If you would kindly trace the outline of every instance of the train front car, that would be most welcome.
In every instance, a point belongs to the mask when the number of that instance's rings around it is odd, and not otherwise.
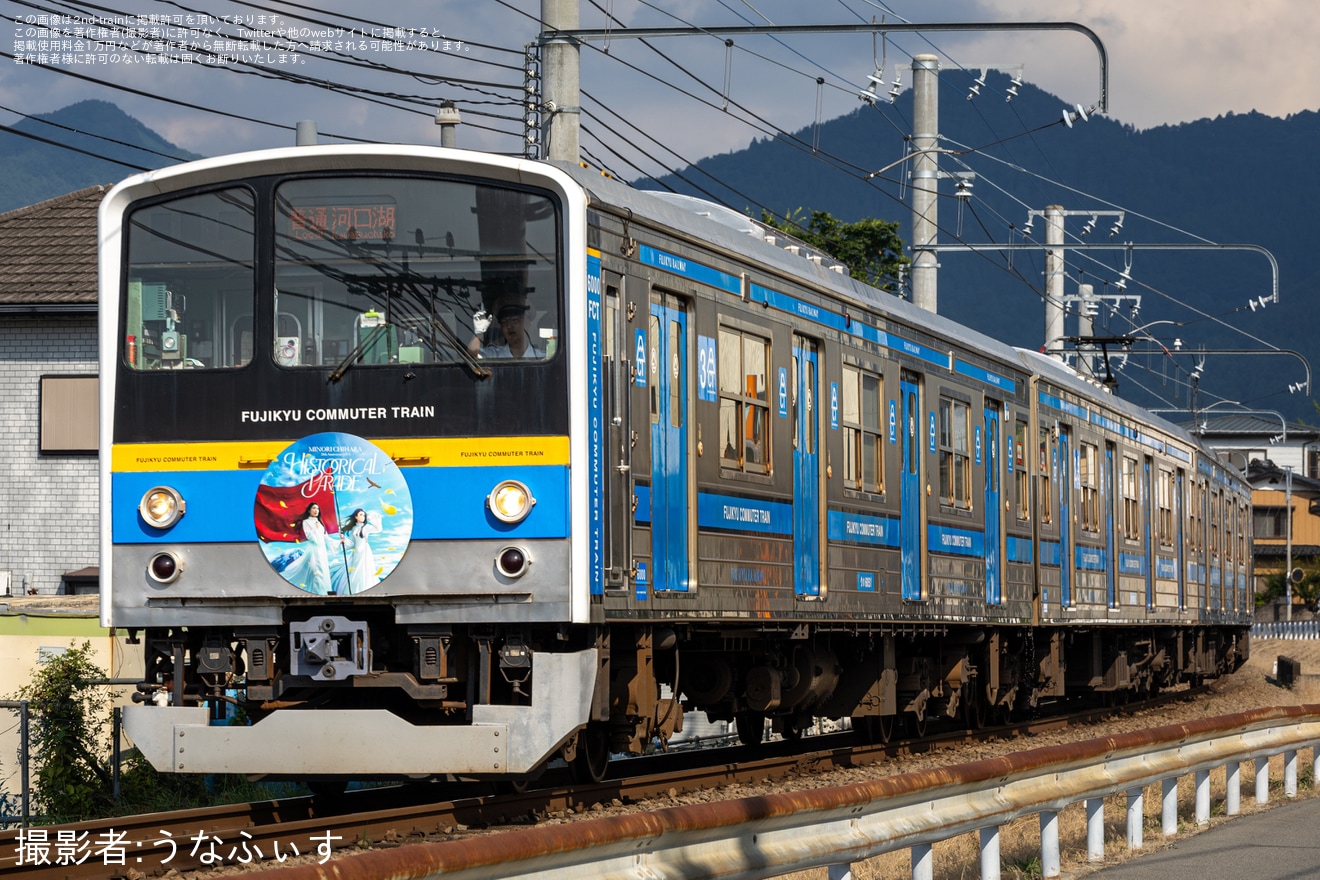
[[[304,776],[526,773],[540,764],[588,720],[598,660],[580,625],[589,621],[589,478],[587,428],[588,261],[584,196],[567,176],[546,166],[470,153],[421,148],[312,147],[206,160],[132,178],[111,191],[101,208],[102,621],[144,641],[147,674],[125,719],[125,730],[153,765],[162,770]]]

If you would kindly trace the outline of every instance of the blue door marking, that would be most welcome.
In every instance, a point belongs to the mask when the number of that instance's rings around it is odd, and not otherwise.
[[[921,484],[922,434],[920,423],[920,397],[918,384],[902,380],[901,389],[904,426],[903,434],[901,478],[901,591],[903,600],[920,601],[923,597],[920,563],[921,558],[922,522],[921,508],[923,497]]]
[[[1144,477],[1141,489],[1140,509],[1145,511],[1144,527],[1146,603],[1148,609],[1154,609],[1154,571],[1152,535],[1152,521],[1156,512],[1154,507],[1156,494],[1152,479],[1151,461],[1147,458],[1144,462]]]
[[[794,536],[794,593],[799,596],[820,596],[821,546],[820,542],[821,502],[819,481],[818,420],[816,405],[818,398],[817,352],[813,343],[797,340],[791,352],[797,363],[797,402],[795,431],[793,524]],[[785,381],[781,367],[781,381]]]
[[[1176,524],[1176,531],[1178,594],[1179,610],[1186,610],[1186,592],[1185,539],[1185,532],[1184,476],[1182,470],[1178,470],[1176,481],[1176,490],[1174,519]]]
[[[689,583],[687,460],[686,315],[683,309],[652,302],[650,308],[653,317],[651,350],[653,361],[650,365],[655,385],[651,392],[658,401],[658,414],[652,425],[652,465],[651,472],[653,591],[687,591]]]
[[[985,574],[986,602],[994,606],[1002,603],[1001,560],[1002,528],[1000,490],[999,413],[994,407],[986,407],[984,411],[985,421]]]
[[[1107,445],[1101,489],[1102,493],[1101,504],[1105,511],[1107,544],[1106,557],[1107,598],[1109,607],[1114,609],[1119,605],[1116,588],[1115,541],[1114,505],[1115,494],[1115,470],[1114,447]]]

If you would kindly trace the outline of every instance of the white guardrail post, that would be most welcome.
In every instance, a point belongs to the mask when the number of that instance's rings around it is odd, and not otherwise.
[[[1178,829],[1178,776],[1162,779],[1162,836],[1166,838],[1176,836]]]
[[[980,880],[1001,880],[1000,849],[1000,826],[991,826],[980,829]]]
[[[1210,782],[1210,771],[1206,769],[1200,769],[1195,772],[1195,821],[1198,828],[1202,828],[1208,825],[1210,820],[1211,799]]]
[[[1085,806],[1087,821],[1087,862],[1104,862],[1104,799],[1100,797],[1086,799]]]
[[[1226,765],[1226,786],[1225,811],[1227,816],[1234,816],[1240,814],[1241,792],[1241,768],[1240,761],[1235,760]]]
[[[1043,880],[1051,880],[1060,876],[1061,868],[1061,861],[1058,816],[1057,812],[1047,810],[1040,813],[1039,818],[1041,842],[1041,868]]]
[[[1127,820],[1126,825],[1128,849],[1134,851],[1140,850],[1143,846],[1144,788],[1138,787],[1127,790]]]
[[[1162,787],[1163,834],[1177,834],[1179,778],[1190,774],[1194,779],[1196,826],[1210,823],[1210,771],[1225,767],[1225,811],[1230,816],[1240,812],[1241,762],[1254,760],[1257,804],[1269,803],[1269,757],[1284,755],[1285,791],[1295,796],[1297,750],[1311,748],[1313,767],[1320,771],[1320,705],[1259,710],[1072,744],[1018,752],[998,758],[871,779],[854,785],[783,792],[742,800],[718,801],[608,817],[581,823],[534,827],[502,834],[370,852],[336,861],[335,880],[468,880],[506,878],[536,880],[589,875],[595,880],[648,880],[655,877],[762,878],[827,867],[829,880],[851,880],[853,864],[889,852],[909,850],[912,880],[931,880],[933,843],[975,832],[980,836],[981,880],[1000,880],[1000,828],[1008,823],[1035,815],[1039,821],[1041,874],[1045,879],[1061,876],[1058,811],[1081,800],[1086,804],[1088,861],[1104,861],[1104,797],[1127,792],[1127,847],[1135,852],[1143,847],[1144,789],[1158,782]],[[281,880],[324,880],[316,864],[280,869]]]

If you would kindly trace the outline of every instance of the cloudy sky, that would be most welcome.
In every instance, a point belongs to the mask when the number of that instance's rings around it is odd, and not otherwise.
[[[43,66],[0,57],[0,124],[91,98],[112,101],[175,144],[204,155],[289,144],[296,120],[315,119],[326,143],[341,137],[437,144],[432,108],[442,99],[456,100],[464,118],[459,145],[510,153],[521,152],[522,49],[538,33],[539,0],[403,0],[374,6],[348,1],[238,3],[231,0],[103,0],[99,7],[66,0],[0,0],[0,14],[13,36],[2,49],[10,56],[42,56]],[[896,35],[875,49],[866,35],[801,38],[739,37],[732,49],[710,36],[640,42],[620,39],[582,49],[588,151],[625,177],[737,149],[775,129],[792,131],[857,109],[856,89],[883,59],[887,83],[901,66],[907,87],[913,53],[938,53],[942,67],[1022,67],[1025,78],[1071,103],[1093,104],[1099,93],[1098,55],[1086,37],[1066,32]],[[1096,31],[1109,53],[1111,117],[1142,128],[1255,109],[1273,116],[1320,108],[1320,19],[1309,0],[1257,0],[1250,9],[1218,0],[950,0],[938,4],[902,0],[833,0],[811,4],[785,0],[583,0],[581,27],[605,27],[610,13],[618,27],[762,24],[855,24],[883,16],[887,21],[1076,21]],[[304,45],[297,53],[257,46],[231,22],[238,15],[252,31],[296,28]],[[149,54],[179,55],[178,42],[207,45],[230,57],[222,63],[153,64]],[[386,52],[379,36],[423,42],[428,48]],[[103,33],[85,30],[92,15],[100,15]],[[65,34],[56,49],[50,44],[52,23]],[[105,45],[116,38],[130,50]]]

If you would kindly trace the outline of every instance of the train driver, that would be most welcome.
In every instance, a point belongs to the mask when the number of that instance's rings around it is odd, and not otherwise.
[[[483,358],[545,358],[544,350],[536,346],[530,331],[527,327],[526,314],[530,307],[522,298],[505,298],[498,302],[494,310],[494,317],[503,335],[503,343],[482,344],[482,339],[491,322],[491,316],[482,310],[473,316],[474,336],[468,346],[470,352]]]

